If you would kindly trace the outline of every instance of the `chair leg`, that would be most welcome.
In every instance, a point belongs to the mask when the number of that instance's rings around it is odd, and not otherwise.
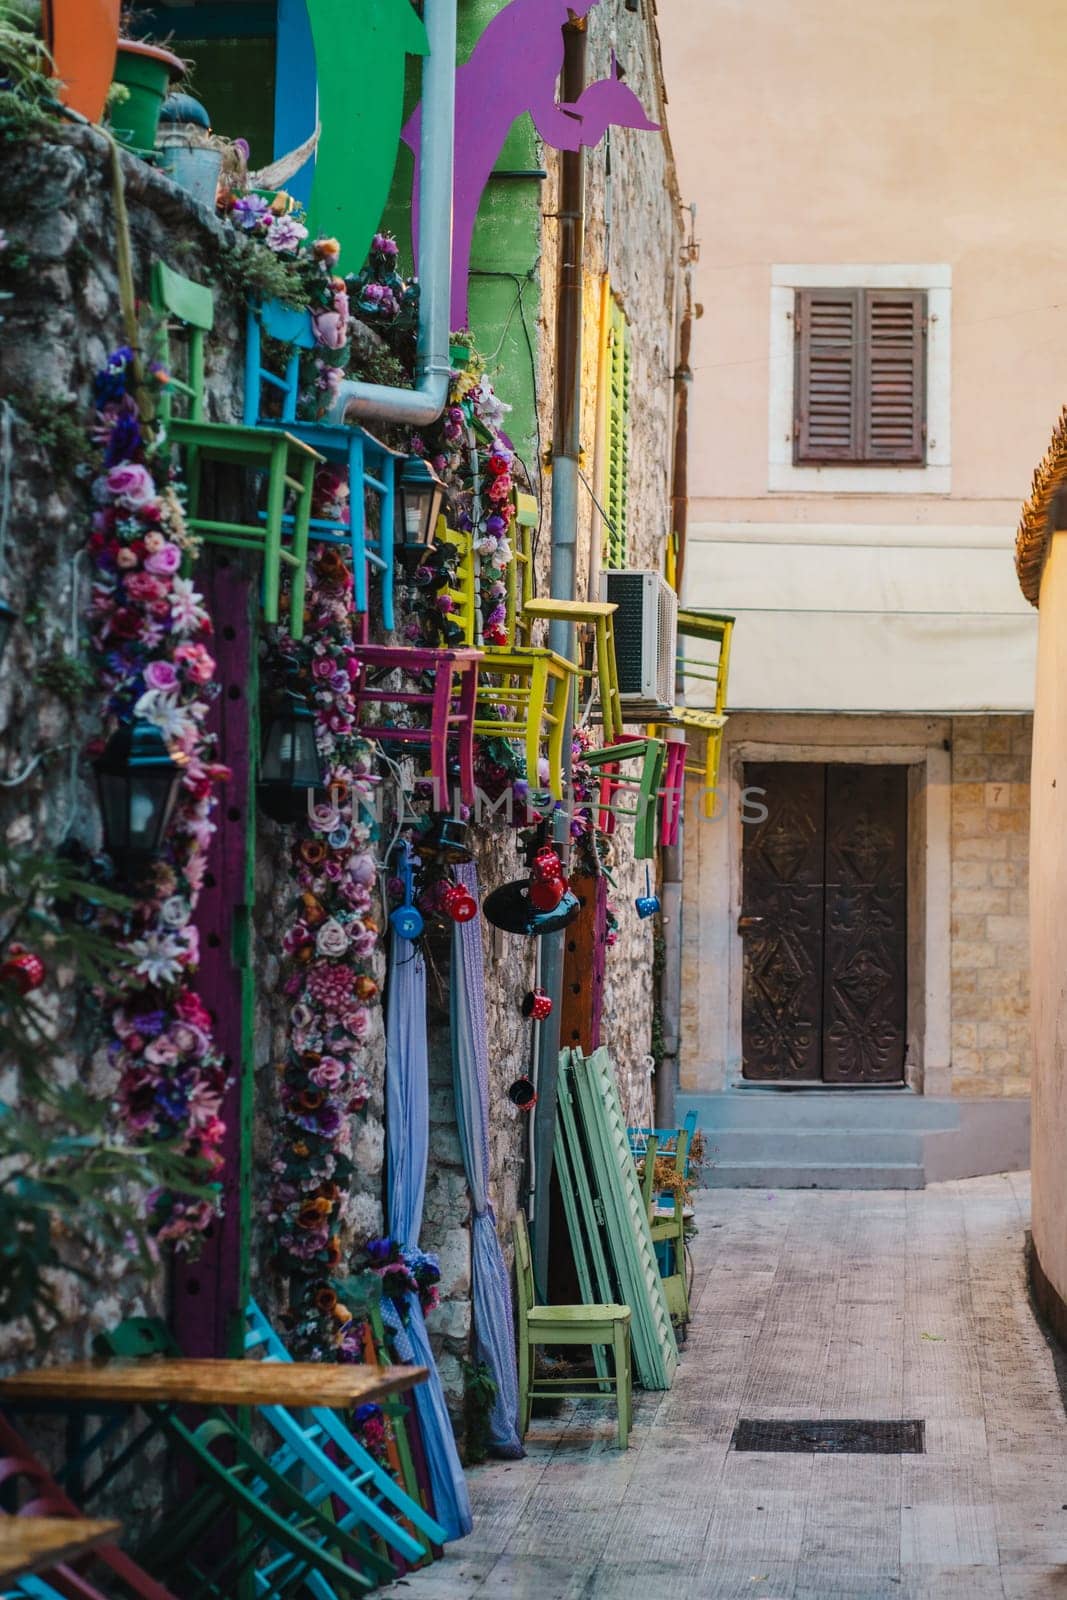
[[[527,1334],[524,1320],[520,1320],[518,1372],[519,1394],[518,1417],[520,1438],[524,1438],[529,1430],[532,1411],[532,1395],[534,1371],[534,1351]]]
[[[531,667],[525,743],[526,777],[531,790],[539,790],[542,786],[540,776],[540,750],[548,690],[547,663],[542,659],[535,659]],[[553,789],[554,798],[560,798],[559,793]]]
[[[613,632],[610,618],[596,618],[595,629],[598,680],[600,689],[601,709],[605,745],[613,742],[622,736],[622,715],[619,694]]]
[[[459,711],[461,719],[459,724],[458,745],[461,797],[465,805],[473,806],[475,800],[474,729],[477,707],[478,677],[478,661],[471,661],[466,664],[462,674],[459,692]]]
[[[381,480],[386,486],[379,503],[379,554],[384,564],[381,573],[381,593],[383,626],[388,633],[395,629],[394,602],[395,538],[394,522],[395,514],[395,461],[386,457],[381,466]]]
[[[296,562],[291,583],[290,631],[293,639],[299,641],[303,636],[307,573],[309,526],[314,489],[315,461],[309,457],[304,461],[301,473],[302,488],[294,519],[293,554]]]
[[[434,787],[434,809],[447,810],[449,803],[448,745],[451,708],[454,685],[454,670],[451,662],[443,662],[435,674],[429,735],[430,766]],[[473,714],[469,722],[470,735],[473,739]],[[460,728],[461,749],[465,730]]]
[[[287,456],[287,447],[283,439],[273,446],[270,460],[266,509],[263,584],[263,611],[265,623],[276,624],[279,616],[281,550]]]
[[[355,608],[360,614],[368,612],[368,594],[365,521],[364,480],[364,458],[362,438],[354,429],[349,445],[348,467],[349,509]]]
[[[627,1449],[632,1417],[632,1397],[630,1355],[630,1330],[628,1324],[616,1324],[613,1330],[613,1349],[615,1368],[615,1382],[618,1417],[618,1442],[620,1449]]]
[[[550,788],[554,797],[563,798],[563,757],[564,739],[567,727],[571,680],[568,675],[562,675],[555,680],[551,700],[550,713],[553,720],[549,728],[548,751]]]

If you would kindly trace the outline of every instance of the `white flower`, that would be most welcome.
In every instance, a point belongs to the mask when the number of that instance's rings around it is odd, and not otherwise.
[[[181,895],[172,895],[163,902],[160,908],[160,919],[167,927],[178,929],[183,927],[188,921],[191,914],[191,908],[189,902]]]
[[[176,576],[171,581],[171,615],[175,631],[186,634],[199,631],[208,620],[208,614],[204,607],[202,597],[196,590],[191,580]]]
[[[316,939],[316,950],[318,954],[328,957],[338,957],[344,954],[348,948],[349,940],[345,928],[335,918],[330,918],[320,926]]]
[[[196,725],[190,718],[187,709],[179,704],[177,695],[159,690],[148,690],[139,698],[134,707],[135,716],[141,717],[157,726],[165,742],[171,745],[178,745],[184,740],[196,737]]]
[[[152,986],[161,986],[174,982],[181,976],[184,948],[169,934],[149,933],[143,938],[132,942],[129,947],[130,953],[138,958],[134,970],[136,975],[145,977]]]

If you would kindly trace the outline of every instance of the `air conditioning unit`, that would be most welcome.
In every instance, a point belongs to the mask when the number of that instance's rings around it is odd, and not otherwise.
[[[613,622],[621,704],[626,721],[644,720],[673,708],[676,665],[678,600],[674,591],[657,571],[609,570],[601,574],[601,599],[617,604]]]

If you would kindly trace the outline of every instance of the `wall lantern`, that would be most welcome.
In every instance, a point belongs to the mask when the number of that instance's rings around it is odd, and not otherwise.
[[[14,623],[17,621],[18,615],[6,602],[0,599],[0,662],[2,662]]]
[[[316,737],[315,714],[303,694],[287,686],[277,697],[265,719],[257,794],[258,802],[267,815],[279,823],[296,823],[307,814],[309,796],[323,786],[325,779]]]
[[[118,728],[93,766],[99,798],[105,847],[120,875],[131,881],[159,857],[178,794],[183,766],[171,756],[159,728],[144,719],[139,718]]]
[[[404,551],[419,554],[429,548],[433,543],[445,493],[445,485],[427,461],[418,456],[408,456],[401,467],[397,484],[398,530],[401,547]]]

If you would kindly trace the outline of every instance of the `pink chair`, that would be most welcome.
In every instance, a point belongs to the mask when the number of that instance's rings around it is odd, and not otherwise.
[[[12,1486],[18,1506],[17,1514],[81,1518],[84,1514],[33,1456],[24,1442],[6,1420],[0,1417],[0,1488]],[[109,1594],[128,1593],[142,1600],[177,1600],[173,1592],[151,1577],[115,1544],[105,1544],[95,1548],[88,1560],[98,1561],[125,1587],[121,1592],[109,1584]],[[107,1600],[104,1595],[70,1566],[58,1565],[47,1572],[48,1583],[68,1600]]]
[[[353,688],[357,729],[363,737],[386,743],[397,741],[429,747],[430,773],[435,785],[435,808],[448,806],[448,760],[451,738],[455,740],[459,769],[461,798],[466,805],[474,804],[474,726],[477,702],[478,668],[484,653],[476,649],[391,646],[359,643],[355,648],[360,661],[361,672]],[[429,718],[429,726],[395,727],[385,722],[368,722],[366,708],[375,705],[383,707],[397,705],[424,708]],[[407,678],[431,678],[430,689],[379,687],[380,677],[400,670]]]
[[[660,842],[662,846],[671,847],[677,845],[678,841],[684,789],[687,745],[684,740],[667,740],[666,761],[661,798]]]

